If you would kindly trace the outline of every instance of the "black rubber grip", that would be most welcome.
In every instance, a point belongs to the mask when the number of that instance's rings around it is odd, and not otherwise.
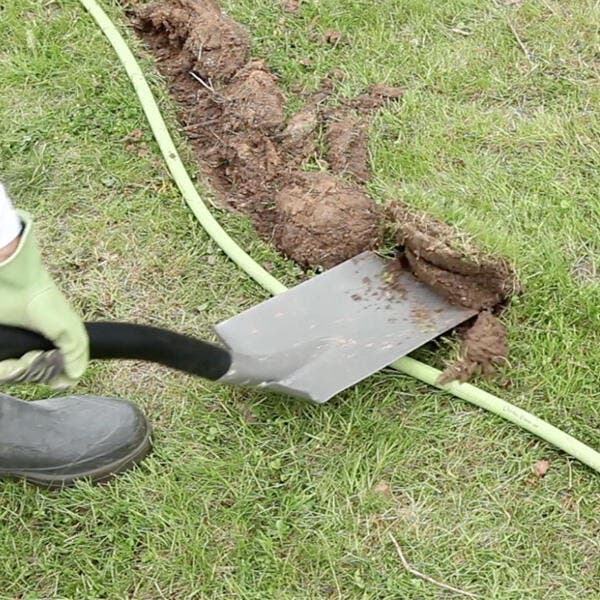
[[[229,370],[231,363],[231,355],[227,350],[211,343],[167,330],[149,326],[115,322],[94,322],[85,324],[90,340],[90,359],[132,359],[156,363],[210,380],[217,380]],[[41,335],[28,330],[6,326],[0,326],[0,360],[18,358],[29,351],[38,350],[50,350],[54,348],[53,344]]]

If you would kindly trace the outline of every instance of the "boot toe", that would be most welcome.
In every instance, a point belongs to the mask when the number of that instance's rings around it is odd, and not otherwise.
[[[151,426],[142,411],[133,403],[113,398],[93,396],[67,396],[32,402],[24,402],[15,399],[3,408],[0,436],[0,470],[3,474],[21,477],[33,482],[55,487],[62,487],[82,478],[101,481],[116,473],[124,470],[143,458],[150,448]]]

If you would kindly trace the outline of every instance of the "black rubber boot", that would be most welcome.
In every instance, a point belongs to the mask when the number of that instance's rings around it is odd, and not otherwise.
[[[116,473],[124,471],[143,458],[150,449],[151,427],[147,419],[137,406],[130,402],[111,398],[88,396],[74,396],[27,402],[0,393],[0,477],[21,478],[33,483],[47,487],[63,487],[71,485],[77,480],[85,478],[97,482],[104,481]]]

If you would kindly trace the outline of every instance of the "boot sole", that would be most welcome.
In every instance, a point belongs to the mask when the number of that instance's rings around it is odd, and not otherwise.
[[[26,471],[20,471],[0,472],[0,478],[8,478],[26,481],[35,485],[51,489],[60,489],[73,486],[79,481],[86,480],[92,483],[102,483],[111,479],[116,475],[128,470],[145,458],[153,446],[151,442],[152,428],[150,423],[145,416],[146,433],[141,443],[128,455],[100,468],[84,471],[80,473],[61,476],[56,474],[48,475],[41,473],[33,473]]]

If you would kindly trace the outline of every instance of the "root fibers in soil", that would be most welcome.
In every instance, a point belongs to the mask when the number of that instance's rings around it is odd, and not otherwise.
[[[460,358],[446,369],[438,379],[438,384],[444,384],[456,380],[463,382],[467,381],[474,374],[488,375],[494,372],[497,366],[505,362],[508,352],[506,332],[505,328],[498,318],[485,310],[478,317],[474,324],[465,334],[461,344]]]
[[[446,224],[415,212],[400,204],[394,204],[388,209],[393,226],[397,233],[397,240],[404,253],[411,270],[416,277],[430,286],[453,303],[481,311],[492,308],[506,301],[516,290],[516,280],[508,264],[502,259],[484,254],[460,237],[458,232]]]

